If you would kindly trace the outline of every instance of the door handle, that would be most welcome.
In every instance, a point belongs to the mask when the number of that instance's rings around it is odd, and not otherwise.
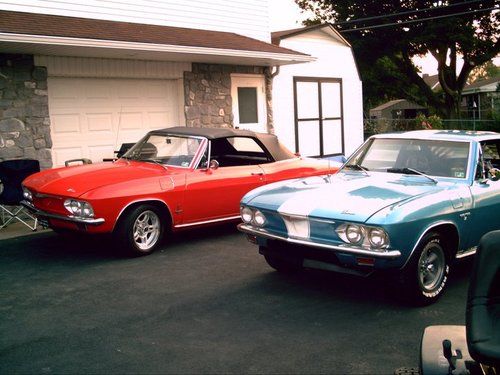
[[[261,176],[265,174],[262,172],[252,172],[251,175],[253,176],[258,175],[256,176]]]

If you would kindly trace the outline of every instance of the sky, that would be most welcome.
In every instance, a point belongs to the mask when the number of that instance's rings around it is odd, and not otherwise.
[[[300,9],[297,5],[294,0],[270,0],[270,23],[271,31],[274,31],[290,29],[301,27],[301,21],[307,18],[307,14],[302,13]],[[431,55],[420,58],[415,58],[414,63],[421,68],[422,74],[426,74],[433,75],[437,74],[437,62]],[[500,65],[500,57],[494,60],[496,65]],[[462,63],[460,60],[457,65],[457,69],[461,69]]]

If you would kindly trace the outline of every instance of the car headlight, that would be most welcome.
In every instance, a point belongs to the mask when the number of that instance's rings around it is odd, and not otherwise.
[[[348,224],[345,230],[345,236],[347,240],[351,243],[356,244],[362,241],[363,237],[363,231],[361,227],[357,225],[353,224]]]
[[[382,248],[388,244],[388,238],[387,234],[383,229],[379,228],[370,228],[368,231],[368,239],[372,247],[378,248]]]
[[[389,244],[389,238],[384,229],[377,227],[373,227],[348,223],[350,224],[343,224],[335,229],[336,232],[342,241],[349,244],[360,245],[365,248],[380,249],[387,247]]]
[[[257,226],[261,227],[265,225],[266,219],[264,215],[261,211],[257,210],[256,210],[254,214],[254,222]]]
[[[88,202],[71,199],[67,199],[64,203],[64,207],[71,213],[75,216],[81,217],[84,218],[90,218],[94,217],[94,212],[92,207]]]
[[[24,186],[22,187],[23,191],[23,195],[24,199],[28,201],[32,201],[33,200],[33,196],[31,191],[25,187]]]
[[[253,218],[253,211],[248,207],[241,207],[240,212],[243,222],[247,223],[251,223],[251,222]]]

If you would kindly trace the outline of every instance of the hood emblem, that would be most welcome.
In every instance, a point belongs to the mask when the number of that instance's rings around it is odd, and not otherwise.
[[[343,210],[341,213],[341,214],[348,215],[354,215],[356,214],[350,211],[348,210],[350,209],[346,209],[347,210]]]
[[[67,192],[75,193],[76,191],[76,190],[72,188],[68,188],[70,189],[67,189]]]

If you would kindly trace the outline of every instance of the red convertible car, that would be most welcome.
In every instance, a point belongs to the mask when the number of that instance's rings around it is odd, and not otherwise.
[[[145,255],[154,251],[161,241],[164,232],[239,219],[239,202],[245,193],[259,186],[286,179],[334,173],[339,167],[327,161],[298,157],[281,145],[275,136],[247,131],[230,129],[174,127],[150,132],[116,161],[46,170],[28,177],[23,183],[24,197],[23,205],[35,213],[42,222],[57,231],[74,231],[92,233],[112,233],[122,246],[136,255]]]

